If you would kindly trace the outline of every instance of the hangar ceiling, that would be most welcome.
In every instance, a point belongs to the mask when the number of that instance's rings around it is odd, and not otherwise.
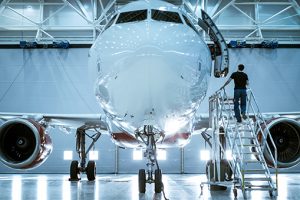
[[[0,4],[0,44],[18,44],[21,40],[34,41],[41,43],[51,42],[55,40],[68,40],[72,44],[92,44],[113,11],[119,7],[129,2],[128,0],[76,0],[3,0]],[[196,0],[185,1],[177,0],[168,0],[168,2],[179,5],[185,3],[194,11],[197,16],[200,16],[200,9],[204,9],[212,18],[218,26],[227,41],[234,40],[244,40],[255,43],[265,40],[276,40],[280,43],[289,44],[300,44],[300,0]]]

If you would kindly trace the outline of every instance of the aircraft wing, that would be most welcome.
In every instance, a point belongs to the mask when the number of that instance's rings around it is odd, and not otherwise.
[[[288,118],[299,122],[300,124],[300,111],[296,112],[274,112],[262,113],[263,118],[266,120],[270,120],[276,118]],[[209,124],[209,114],[198,114],[195,118],[195,120],[193,124],[194,130],[193,134],[198,134],[202,132],[204,130],[210,127]],[[250,118],[254,115],[250,113],[249,112],[249,116]]]
[[[45,127],[51,127],[56,128],[54,127],[65,129],[76,129],[80,127],[85,127],[85,129],[96,129],[94,128],[100,129],[104,131],[107,131],[107,127],[106,116],[103,114],[52,114],[30,113],[0,113],[0,120],[4,121],[4,122],[9,120],[16,119],[29,119],[33,120],[37,122]]]

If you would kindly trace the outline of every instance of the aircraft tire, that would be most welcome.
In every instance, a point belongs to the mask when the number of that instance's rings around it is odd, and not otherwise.
[[[162,171],[160,169],[158,170],[159,169],[155,170],[155,193],[161,193],[162,189]]]
[[[140,169],[139,172],[138,176],[139,192],[141,193],[145,193],[146,191],[146,174],[144,169]]]
[[[77,181],[79,180],[78,173],[79,175],[78,165],[78,161],[73,160],[71,163],[70,168],[70,179],[68,180],[73,181]]]
[[[95,161],[89,161],[87,165],[86,172],[87,175],[87,179],[90,181],[94,181],[96,176],[96,166]]]

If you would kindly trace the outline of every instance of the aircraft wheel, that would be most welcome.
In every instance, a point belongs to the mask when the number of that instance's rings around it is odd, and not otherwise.
[[[86,171],[87,177],[89,181],[94,181],[96,176],[96,166],[95,161],[89,161],[87,165]]]
[[[162,189],[162,172],[159,168],[159,170],[155,170],[155,193],[161,193]]]
[[[138,176],[139,192],[141,193],[145,193],[146,191],[146,174],[144,169],[140,169],[139,172]]]
[[[78,181],[80,179],[79,176],[78,161],[73,160],[71,163],[70,168],[70,176],[69,180],[72,181]]]

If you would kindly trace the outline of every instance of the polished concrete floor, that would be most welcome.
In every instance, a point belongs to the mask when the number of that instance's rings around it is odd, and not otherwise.
[[[164,199],[163,194],[154,194],[154,184],[147,185],[147,190],[145,194],[138,194],[138,186],[137,175],[97,175],[96,181],[90,182],[85,178],[78,182],[72,182],[68,181],[68,175],[62,174],[13,174],[0,174],[0,199],[7,200],[57,200],[61,199],[66,200],[85,200],[99,199],[104,200],[108,199],[125,200],[155,200]],[[180,175],[168,174],[163,176],[163,180],[165,188],[166,197],[171,200],[215,199],[216,200],[234,199],[233,193],[231,187],[224,191],[210,191],[205,184],[202,195],[199,184],[206,181],[205,175]],[[278,199],[282,200],[291,199],[295,200],[300,199],[300,174],[279,174],[279,187],[278,196],[272,199]],[[270,199],[268,191],[253,191],[247,195],[247,199],[253,199],[257,200],[264,199]],[[243,199],[242,193],[238,189],[238,199]]]

